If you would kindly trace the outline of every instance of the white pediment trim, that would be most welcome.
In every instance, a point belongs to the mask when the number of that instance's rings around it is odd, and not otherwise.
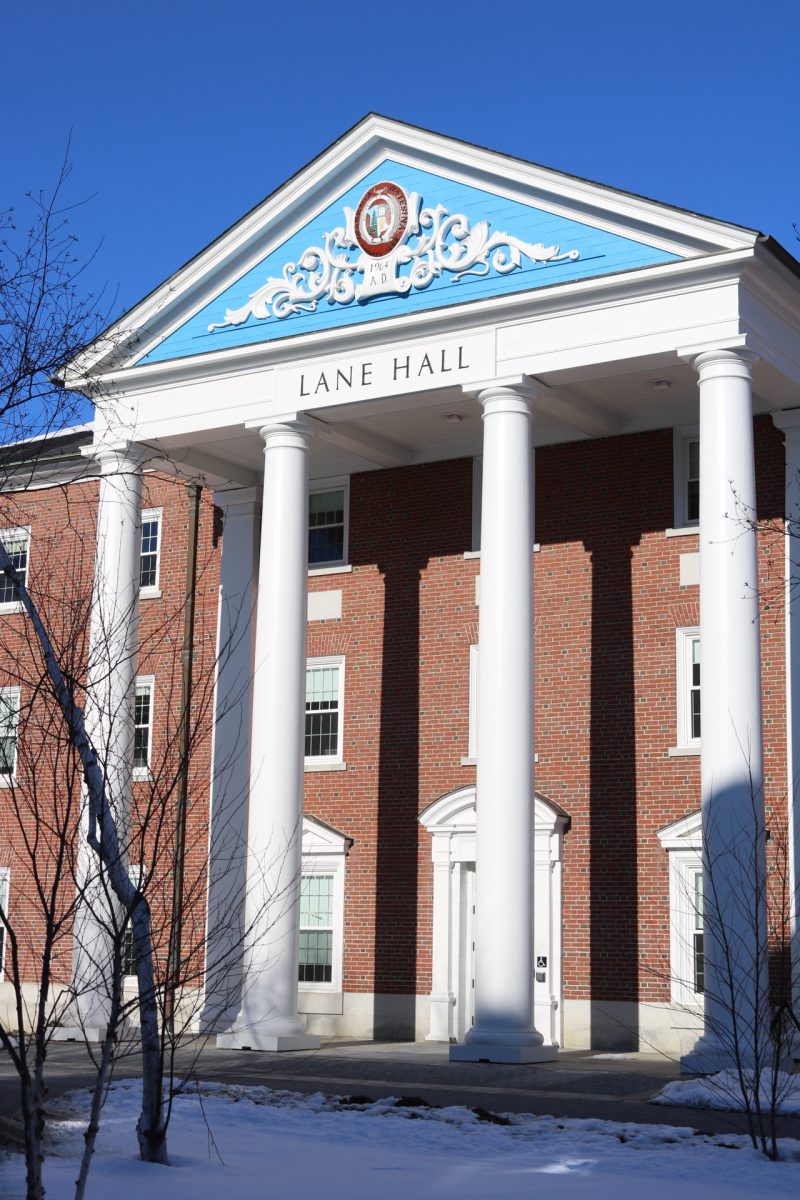
[[[474,832],[476,823],[476,790],[473,784],[444,795],[427,807],[418,818],[421,825],[433,834],[444,832]],[[557,805],[539,793],[534,795],[534,821],[537,832],[548,833],[564,833],[569,825],[569,816]]]
[[[325,855],[346,855],[349,851],[353,844],[353,839],[342,833],[331,826],[313,817],[304,815],[302,821],[302,853],[304,858],[318,858]]]
[[[699,853],[702,847],[702,822],[701,811],[698,810],[662,828],[656,832],[663,850],[692,850]]]
[[[385,158],[446,176],[472,186],[660,248],[684,258],[752,249],[758,236],[756,232],[657,203],[650,200],[371,114],[274,192],[151,293],[69,365],[66,375],[74,386],[97,372],[129,367],[283,242]]]

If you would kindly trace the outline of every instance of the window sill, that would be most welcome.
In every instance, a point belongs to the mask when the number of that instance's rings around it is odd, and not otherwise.
[[[0,789],[7,788],[12,788],[17,786],[17,780],[15,776],[6,774],[2,774],[0,777]]]
[[[9,615],[22,613],[25,611],[24,606],[21,601],[13,601],[0,604],[0,615]]]
[[[304,767],[304,772],[335,771],[343,771],[347,770],[347,763],[343,761],[305,760]]]
[[[134,767],[132,773],[132,782],[152,782],[153,778],[150,768],[140,767]]]
[[[308,572],[308,577],[313,577],[338,574],[351,573],[353,569],[352,565],[348,564],[337,564],[339,565],[309,567]]]
[[[162,589],[149,587],[147,588],[140,588],[139,593],[139,599],[158,599],[162,598]]]
[[[695,536],[699,535],[699,525],[693,525],[691,526],[685,526],[677,528],[669,528],[665,530],[665,536],[669,538],[674,537]]]
[[[669,757],[675,758],[680,757],[699,756],[701,752],[701,747],[699,743],[693,745],[672,747],[668,749],[667,753]]]

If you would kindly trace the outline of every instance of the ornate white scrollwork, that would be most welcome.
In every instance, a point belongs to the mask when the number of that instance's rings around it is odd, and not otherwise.
[[[577,248],[561,253],[559,245],[532,244],[507,233],[491,232],[489,220],[482,220],[473,225],[465,214],[450,214],[442,204],[420,210],[420,196],[413,192],[408,198],[408,225],[400,243],[383,258],[365,255],[356,239],[354,212],[348,206],[344,208],[345,225],[324,234],[322,246],[309,246],[297,262],[286,262],[281,277],[269,277],[241,308],[225,310],[225,320],[208,326],[209,332],[243,324],[248,320],[282,319],[298,312],[314,313],[322,300],[333,306],[364,302],[377,295],[401,295],[428,287],[434,280],[448,274],[454,283],[467,276],[486,276],[493,270],[503,276],[522,266],[523,260],[544,265],[581,257]]]

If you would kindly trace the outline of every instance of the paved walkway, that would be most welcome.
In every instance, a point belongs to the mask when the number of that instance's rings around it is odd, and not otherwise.
[[[311,1092],[365,1096],[375,1099],[389,1095],[418,1097],[432,1104],[482,1106],[495,1112],[515,1111],[557,1116],[690,1126],[708,1132],[743,1131],[743,1116],[708,1110],[666,1108],[649,1104],[649,1098],[668,1081],[681,1077],[676,1063],[656,1054],[602,1054],[590,1051],[564,1051],[555,1063],[525,1066],[449,1063],[447,1046],[435,1043],[331,1042],[319,1050],[277,1054],[216,1049],[213,1045],[190,1042],[178,1048],[175,1072],[206,1080]],[[94,1071],[85,1047],[77,1043],[55,1043],[48,1050],[47,1074],[51,1097],[73,1088],[91,1086]],[[0,1056],[0,1117],[13,1118],[18,1109],[18,1082],[9,1059]],[[141,1073],[134,1046],[119,1060],[115,1077],[135,1077]],[[783,1134],[800,1138],[800,1118],[786,1118],[782,1124]]]

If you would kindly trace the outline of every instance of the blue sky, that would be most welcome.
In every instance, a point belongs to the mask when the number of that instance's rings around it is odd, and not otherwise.
[[[131,305],[370,110],[576,174],[769,232],[795,253],[794,221],[800,222],[800,21],[790,0],[608,3],[507,0],[435,4],[305,0],[276,4],[139,0],[135,5],[8,0],[3,17],[4,114],[0,139],[0,209],[15,203],[24,212],[24,193],[51,182],[72,129],[70,198],[93,197],[72,219],[85,253],[98,249],[87,276],[93,288],[107,283],[118,311]]]

